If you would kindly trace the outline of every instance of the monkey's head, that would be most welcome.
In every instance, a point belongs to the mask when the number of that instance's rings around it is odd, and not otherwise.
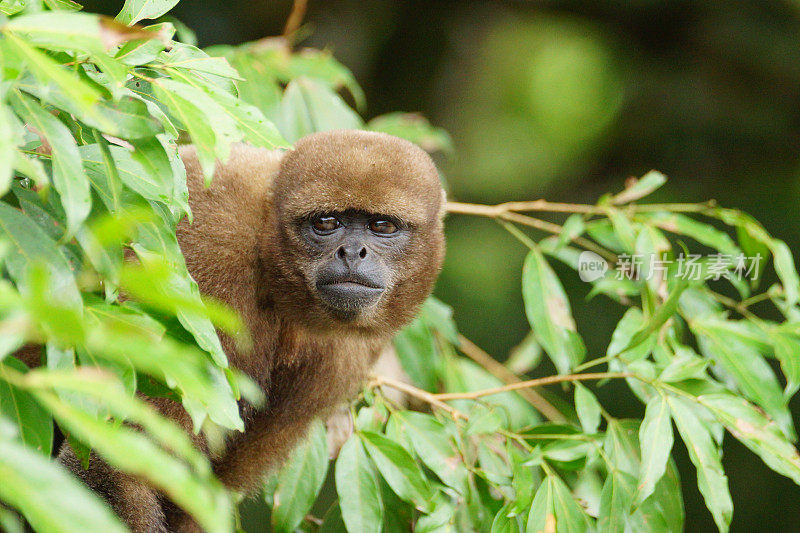
[[[419,305],[429,295],[441,265],[444,249],[443,229],[444,195],[435,166],[427,154],[410,142],[384,134],[359,131],[341,130],[313,134],[303,138],[284,157],[274,182],[271,219],[275,225],[268,249],[281,287],[270,295],[276,305],[291,308],[294,316],[299,316],[316,325],[329,324],[391,331],[400,327],[413,316]]]

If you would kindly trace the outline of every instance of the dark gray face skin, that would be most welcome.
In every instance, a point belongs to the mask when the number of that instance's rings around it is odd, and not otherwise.
[[[359,312],[375,305],[390,286],[392,278],[392,270],[409,241],[412,231],[396,218],[356,211],[321,213],[300,222],[300,231],[316,264],[313,284],[323,302],[342,319],[354,318]]]

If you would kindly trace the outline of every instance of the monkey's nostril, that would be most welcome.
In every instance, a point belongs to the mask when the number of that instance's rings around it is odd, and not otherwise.
[[[346,251],[344,247],[344,245],[337,250],[337,255],[340,259],[344,259],[346,256]]]
[[[360,252],[359,253],[359,257],[363,259],[367,254],[367,252],[366,248],[362,248]]]

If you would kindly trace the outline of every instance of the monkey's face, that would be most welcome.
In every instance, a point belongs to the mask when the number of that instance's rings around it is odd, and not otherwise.
[[[430,292],[442,261],[444,245],[442,227],[444,195],[435,166],[426,153],[409,142],[388,135],[359,131],[332,131],[311,135],[299,140],[283,160],[273,183],[273,230],[266,233],[270,240],[264,247],[264,264],[271,264],[280,282],[271,295],[273,302],[314,326],[357,327],[390,334],[412,318],[418,307]]]
[[[397,268],[398,259],[402,257],[411,237],[408,226],[394,217],[351,210],[341,212],[332,212],[316,214],[301,221],[299,228],[308,257],[310,283],[321,299],[334,313],[344,318],[352,317],[375,306],[393,282],[392,272]]]

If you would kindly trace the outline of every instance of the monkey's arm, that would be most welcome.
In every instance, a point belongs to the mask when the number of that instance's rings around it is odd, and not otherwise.
[[[71,446],[65,441],[59,454],[59,461],[94,491],[105,498],[114,511],[127,525],[133,533],[168,533],[165,515],[162,508],[162,502],[157,492],[142,482],[108,465],[92,451],[90,456],[89,469],[84,469]]]

